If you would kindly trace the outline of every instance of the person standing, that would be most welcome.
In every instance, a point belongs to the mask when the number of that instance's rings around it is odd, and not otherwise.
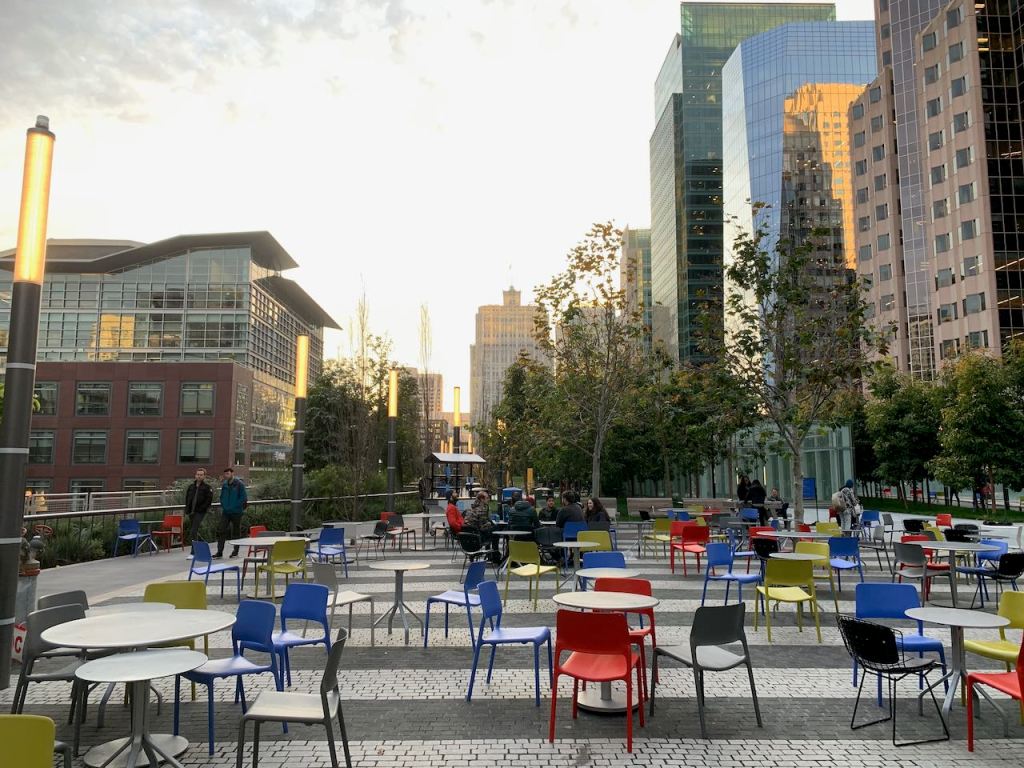
[[[840,509],[841,527],[843,531],[849,531],[859,522],[860,502],[854,491],[854,480],[848,479],[838,493],[841,499],[842,505]]]
[[[744,507],[748,499],[750,484],[749,478],[745,475],[740,475],[738,484],[737,486],[736,495],[740,508]]]
[[[206,482],[206,472],[204,468],[196,469],[194,482],[189,484],[186,490],[185,501],[186,513],[189,517],[189,542],[194,541],[199,537],[199,533],[202,523],[212,504],[213,500],[212,490]]]
[[[764,505],[767,494],[759,479],[756,478],[751,481],[747,492],[746,503],[748,507],[756,509],[758,513],[759,522],[761,526],[767,525],[767,512]]]
[[[225,544],[229,531],[232,538],[240,538],[241,534],[240,524],[243,513],[248,504],[246,489],[241,480],[235,478],[233,468],[229,467],[224,470],[220,494],[221,520],[218,535],[218,549],[214,557],[218,558],[222,557]],[[236,545],[232,551],[230,557],[237,557],[239,549]]]

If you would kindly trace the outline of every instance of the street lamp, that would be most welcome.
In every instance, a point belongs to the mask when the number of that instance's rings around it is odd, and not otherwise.
[[[28,453],[42,284],[45,264],[47,223],[54,139],[47,116],[38,116],[35,124],[27,133],[17,245],[13,276],[4,399],[4,413],[0,429],[0,689],[8,688],[20,565],[20,546],[24,512],[25,468]]]
[[[292,531],[299,530],[302,517],[302,507],[304,492],[304,440],[306,407],[308,383],[309,336],[299,334],[296,339],[295,384],[295,425],[293,431],[292,480],[290,525]]]
[[[398,408],[398,371],[393,369],[389,372],[388,407],[387,493],[386,504],[386,510],[394,512],[396,485],[396,439]]]
[[[461,453],[461,418],[460,387],[456,386],[454,390],[453,432],[452,444],[454,453]]]

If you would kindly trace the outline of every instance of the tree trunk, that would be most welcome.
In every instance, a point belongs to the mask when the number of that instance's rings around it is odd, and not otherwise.
[[[929,478],[926,476],[923,481],[923,491],[926,503],[930,505],[931,501],[930,487]]]
[[[1008,488],[1004,483],[1003,488],[1003,492],[1004,508],[1008,513],[1010,509],[1010,504],[1009,497]]]
[[[988,468],[988,477],[989,495],[991,499],[992,510],[994,519],[997,512],[997,504],[995,495],[994,474],[991,465]]]
[[[667,452],[663,452],[663,495],[667,497],[671,497],[671,474],[669,458]]]
[[[603,449],[603,442],[604,436],[599,433],[595,436],[594,448],[592,458],[592,470],[591,493],[592,497],[599,497],[601,490],[600,486],[601,478],[601,456]]]
[[[799,524],[804,522],[803,481],[802,455],[799,450],[791,451],[791,467],[792,495],[794,511],[794,521]]]

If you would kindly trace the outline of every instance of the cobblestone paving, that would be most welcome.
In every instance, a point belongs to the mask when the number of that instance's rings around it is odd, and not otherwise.
[[[571,719],[568,682],[560,686],[555,744],[546,741],[551,692],[542,675],[542,706],[535,707],[531,650],[500,648],[492,683],[479,678],[472,703],[464,701],[472,652],[464,613],[453,610],[447,639],[443,631],[443,609],[432,612],[429,648],[424,649],[417,624],[406,647],[400,624],[391,636],[379,626],[374,647],[370,646],[369,605],[357,604],[343,662],[344,709],[354,765],[400,768],[407,766],[464,766],[499,763],[511,766],[774,766],[799,768],[815,766],[1020,766],[1024,760],[1024,728],[1010,705],[1010,739],[1004,738],[1000,721],[988,706],[977,724],[977,753],[966,753],[964,709],[955,705],[949,718],[953,742],[894,749],[886,724],[853,731],[849,727],[854,695],[849,658],[836,631],[832,595],[827,582],[819,582],[823,643],[818,644],[810,621],[799,632],[792,609],[782,608],[773,620],[773,644],[768,644],[763,622],[755,632],[748,612],[748,631],[765,728],[756,727],[745,674],[734,671],[706,676],[709,741],[700,740],[692,672],[671,663],[663,665],[654,715],[643,729],[634,721],[634,755],[625,752],[623,717],[580,713],[578,720]],[[694,609],[699,605],[704,575],[671,573],[665,559],[637,559],[627,536],[619,535],[630,564],[648,578],[661,602],[657,612],[659,642],[663,645],[687,642]],[[214,756],[206,750],[206,699],[202,687],[195,703],[184,693],[181,732],[193,742],[181,759],[186,766],[234,767],[239,709],[229,683],[215,685],[216,729]],[[331,765],[321,729],[293,725],[287,734],[270,725],[263,730],[259,765],[275,768]],[[431,568],[406,575],[405,600],[422,616],[425,598],[458,584],[461,560],[442,549],[393,556],[430,562]],[[506,626],[555,625],[551,582],[543,584],[537,612],[527,597],[526,582],[512,580]],[[933,708],[919,717],[913,701],[918,688],[910,678],[898,688],[900,738],[923,738],[942,732]],[[70,739],[66,683],[45,683],[31,686],[25,711],[50,715],[57,721],[60,736]],[[94,693],[82,735],[82,749],[128,732],[128,714],[115,695],[103,729],[96,728]],[[351,570],[344,587],[375,595],[377,616],[391,604],[392,574],[362,567]],[[321,647],[293,651],[293,691],[315,691],[325,657]],[[123,560],[123,584],[111,586],[112,602],[139,600],[147,580],[145,560]],[[156,731],[170,730],[174,680],[153,682],[166,701],[153,721]],[[210,636],[210,656],[228,655],[230,633]],[[273,686],[269,675],[246,679],[248,697]],[[853,611],[853,579],[838,594],[840,611]],[[219,598],[219,587],[210,586],[210,607],[230,611],[237,603]],[[889,579],[868,559],[864,560],[869,580]],[[724,589],[712,584],[708,603],[720,605]],[[948,588],[936,583],[933,600],[948,603]],[[348,627],[348,610],[338,610],[333,627]],[[949,642],[948,631],[929,626],[926,633]],[[10,705],[13,687],[0,692],[0,707]],[[976,657],[968,657],[973,669],[995,666]],[[866,696],[865,719],[879,713]],[[971,630],[971,637],[996,637],[997,633]],[[172,555],[160,555],[161,578]],[[960,596],[969,599],[973,586],[963,583]],[[245,765],[251,760],[250,747],[245,747]]]

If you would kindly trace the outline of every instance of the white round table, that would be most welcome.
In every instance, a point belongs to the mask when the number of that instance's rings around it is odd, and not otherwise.
[[[966,677],[964,642],[964,628],[980,628],[993,629],[1007,626],[1011,622],[1005,617],[974,610],[927,606],[909,609],[905,612],[908,618],[949,627],[951,635],[952,657],[949,671],[919,694],[919,699],[944,681],[948,681],[948,688],[942,708],[943,714],[948,715],[954,698],[957,685],[963,685]]]
[[[127,603],[118,603],[91,607],[85,611],[86,617],[93,617],[127,613],[143,613],[145,614],[175,609],[174,604],[163,602],[129,602]]]
[[[582,568],[576,571],[577,581],[573,584],[575,590],[577,583],[581,584],[586,591],[586,579],[613,578],[636,578],[640,576],[640,570],[629,568],[607,567],[594,567],[592,568]]]
[[[630,593],[603,591],[581,591],[579,592],[558,593],[553,596],[554,603],[562,606],[584,610],[617,611],[634,611],[657,607],[660,602],[656,597]],[[580,692],[578,698],[578,706],[589,711],[607,714],[625,713],[627,711],[624,684],[613,690],[611,682],[603,682],[597,688],[591,686],[585,691]],[[634,691],[633,709],[638,706],[638,697]]]
[[[234,547],[244,547],[267,548],[272,547],[275,543],[283,541],[292,541],[298,539],[309,538],[306,536],[300,536],[267,536],[263,537],[257,536],[240,538],[226,541],[228,544]]]
[[[372,624],[373,629],[387,617],[388,635],[392,634],[394,618],[396,613],[400,614],[404,629],[405,645],[409,645],[409,625],[407,614],[412,616],[420,624],[422,635],[423,622],[413,610],[404,603],[404,572],[409,571],[423,570],[430,567],[429,563],[424,562],[395,560],[370,563],[368,567],[375,570],[393,571],[395,575],[395,600],[393,606],[386,611]]]
[[[576,572],[579,568],[583,550],[589,550],[594,549],[600,546],[597,542],[587,541],[570,540],[566,541],[554,542],[552,546],[563,550],[565,558],[573,551],[580,552],[578,556],[573,557],[572,576],[568,577],[561,582],[559,586],[565,585],[571,577],[574,586],[576,581]]]
[[[130,687],[131,713],[131,736],[115,740],[91,749],[85,756],[84,761],[87,766],[123,765],[132,768],[139,764],[157,766],[161,760],[172,766],[182,766],[175,758],[187,748],[189,742],[182,737],[166,734],[153,734],[149,732],[148,711],[150,684],[153,679],[176,675],[196,669],[207,661],[206,654],[184,649],[167,649],[120,653],[87,662],[76,671],[76,676],[84,681],[98,683],[125,683]]]
[[[819,561],[828,559],[820,555],[803,552],[773,552],[768,556],[773,559],[796,561]]]
[[[955,558],[958,553],[974,553],[999,551],[998,546],[973,542],[927,541],[913,542],[918,544],[925,550],[936,552],[948,552],[949,577],[951,589],[952,608],[959,608]]]

